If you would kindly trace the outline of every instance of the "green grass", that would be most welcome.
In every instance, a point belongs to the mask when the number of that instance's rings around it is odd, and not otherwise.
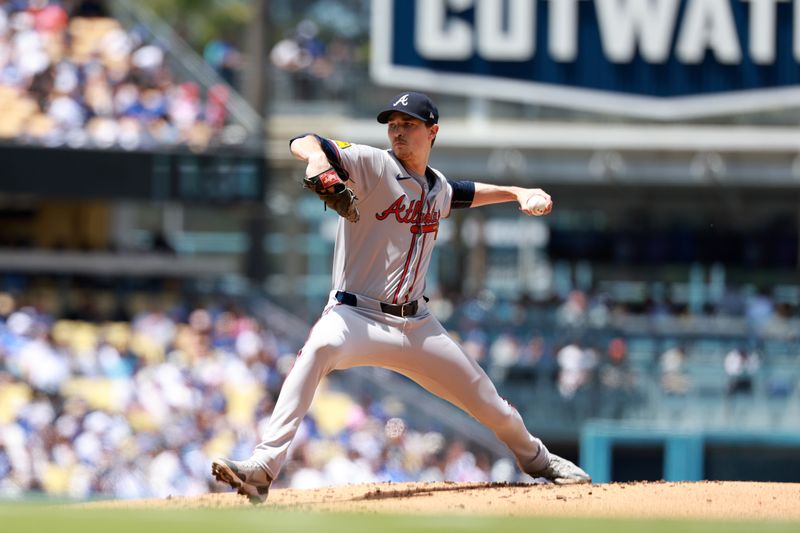
[[[253,508],[211,510],[104,510],[70,509],[38,504],[2,504],[0,508],[0,523],[4,532],[69,533],[175,533],[183,531],[194,533],[207,533],[287,532],[298,531],[346,533],[383,533],[406,532],[415,533],[461,531],[476,531],[542,533],[655,533],[679,531],[683,533],[740,533],[756,531],[760,533],[796,533],[800,527],[797,522],[785,523],[768,522],[750,523],[698,521],[630,520],[552,518],[500,518],[457,516],[402,516],[398,515],[292,512]]]

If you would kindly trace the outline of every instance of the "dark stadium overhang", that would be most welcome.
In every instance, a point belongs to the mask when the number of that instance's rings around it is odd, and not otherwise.
[[[53,198],[164,201],[177,201],[185,203],[227,204],[236,203],[263,203],[268,170],[265,156],[251,151],[212,151],[200,153],[184,150],[150,152],[115,150],[94,150],[35,146],[12,143],[0,144],[0,159],[2,166],[0,173],[0,194],[15,195],[25,194]]]

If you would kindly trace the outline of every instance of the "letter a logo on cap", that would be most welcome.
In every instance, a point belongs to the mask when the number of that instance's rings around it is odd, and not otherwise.
[[[402,104],[403,106],[407,106],[408,104],[408,99],[409,95],[405,94],[400,98],[393,104],[393,107],[399,105],[397,104]]]

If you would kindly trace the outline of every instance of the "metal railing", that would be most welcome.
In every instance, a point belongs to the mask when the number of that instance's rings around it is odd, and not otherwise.
[[[173,67],[177,70],[181,77],[193,80],[207,88],[217,85],[225,85],[229,90],[227,110],[235,122],[245,128],[251,143],[262,143],[265,136],[264,119],[241,95],[228,84],[176,33],[174,29],[149,8],[139,3],[122,0],[114,0],[111,4],[114,17],[129,28],[135,26],[147,32],[152,41],[166,51]]]

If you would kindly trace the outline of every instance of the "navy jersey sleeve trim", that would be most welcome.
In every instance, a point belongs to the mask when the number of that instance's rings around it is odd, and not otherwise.
[[[470,208],[474,199],[475,191],[475,183],[471,181],[461,180],[448,180],[448,182],[453,189],[450,209]]]

